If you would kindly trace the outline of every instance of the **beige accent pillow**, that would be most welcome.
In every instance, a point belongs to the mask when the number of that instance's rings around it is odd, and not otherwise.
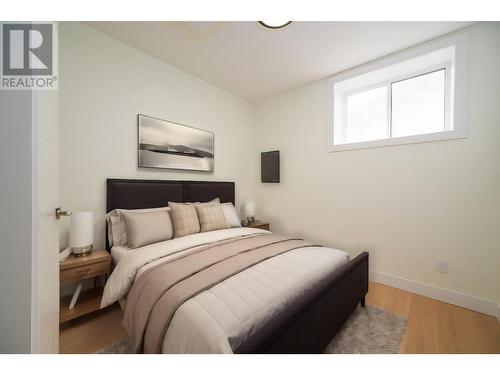
[[[191,204],[169,202],[169,206],[171,210],[171,215],[173,223],[174,229],[175,237],[179,237],[200,232],[200,225],[195,205]]]
[[[220,204],[220,199],[218,198],[216,198],[212,200],[207,202],[186,202],[186,204],[191,205],[209,205]]]
[[[143,212],[137,212],[125,211],[121,213],[125,225],[128,243],[128,247],[135,248],[158,242],[164,241],[173,238],[173,228],[171,220],[166,210],[161,211]]]
[[[200,225],[200,231],[204,232],[221,229],[229,229],[230,227],[227,222],[221,204],[197,204],[195,205]]]

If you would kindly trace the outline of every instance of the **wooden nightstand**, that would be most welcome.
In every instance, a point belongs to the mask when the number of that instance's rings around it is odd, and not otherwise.
[[[259,229],[270,230],[270,224],[266,222],[258,220],[256,220],[252,223],[248,224],[243,224],[244,227],[259,228]]]
[[[80,283],[72,296],[65,297],[60,300],[60,317],[59,322],[61,323],[89,313],[100,309],[100,305],[103,289],[102,287],[96,288],[96,277],[103,275],[107,277],[110,273],[111,257],[109,253],[105,250],[93,250],[89,256],[78,257],[71,255],[64,261],[60,265],[60,284],[75,282],[80,282]],[[80,294],[82,284],[81,282],[94,277],[94,288]],[[70,309],[70,304],[74,304],[74,308]]]

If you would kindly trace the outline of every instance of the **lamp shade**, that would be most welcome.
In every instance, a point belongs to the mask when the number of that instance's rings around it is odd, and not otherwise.
[[[255,202],[251,201],[244,203],[244,208],[243,208],[245,216],[247,217],[251,217],[255,216]]]
[[[70,248],[83,248],[88,247],[93,245],[94,237],[94,227],[93,212],[89,211],[83,212],[77,212],[73,213],[71,217],[70,238]]]

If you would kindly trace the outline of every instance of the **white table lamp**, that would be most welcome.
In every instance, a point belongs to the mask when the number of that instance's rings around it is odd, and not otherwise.
[[[89,211],[79,212],[73,213],[71,217],[70,240],[70,246],[73,254],[80,256],[88,255],[92,251],[94,238],[94,227],[93,212]]]
[[[246,223],[249,224],[254,222],[255,220],[254,215],[255,217],[255,202],[251,201],[245,203],[243,209],[245,217]]]

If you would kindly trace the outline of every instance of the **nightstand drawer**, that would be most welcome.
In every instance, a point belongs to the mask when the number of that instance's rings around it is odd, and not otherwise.
[[[110,265],[109,261],[100,262],[81,266],[82,267],[76,267],[60,271],[60,283],[75,281],[90,278],[107,273],[109,273]]]

